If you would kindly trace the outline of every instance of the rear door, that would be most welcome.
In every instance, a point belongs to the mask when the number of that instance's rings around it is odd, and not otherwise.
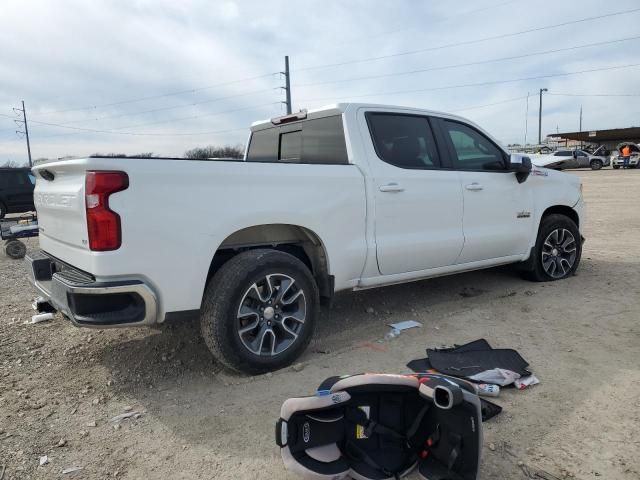
[[[462,224],[462,194],[457,171],[446,169],[440,157],[429,118],[421,115],[362,110],[360,116],[368,163],[371,170],[371,180],[374,191],[375,235],[377,258],[380,273],[384,275],[396,274],[453,265],[461,251],[463,243]]]
[[[463,226],[464,236],[464,247],[457,263],[461,264],[523,254],[527,251],[532,229],[533,198],[529,182],[518,183],[515,174],[508,170],[508,155],[488,137],[473,126],[458,121],[439,119],[438,125],[447,144],[447,151],[460,178],[464,202]]]

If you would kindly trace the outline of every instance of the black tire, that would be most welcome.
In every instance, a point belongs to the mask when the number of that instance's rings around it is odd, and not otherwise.
[[[530,280],[540,282],[564,279],[574,274],[578,267],[581,259],[582,247],[582,242],[580,233],[578,228],[574,221],[565,215],[557,214],[552,214],[544,217],[541,222],[535,246],[529,268],[525,273],[525,277]],[[546,271],[543,262],[543,249],[549,261],[549,256],[546,250],[545,241],[553,232],[560,230],[566,230],[573,236],[575,243],[575,257],[569,269],[564,266],[560,267],[567,270],[560,276],[555,276]]]
[[[280,369],[292,363],[305,349],[312,338],[319,305],[319,291],[313,276],[305,264],[292,255],[279,251],[267,249],[258,249],[244,252],[234,257],[224,264],[208,284],[205,290],[201,315],[201,332],[207,346],[217,360],[231,369],[252,374],[257,374]],[[245,337],[241,337],[239,329],[247,326],[239,316],[239,309],[246,301],[255,301],[249,297],[252,287],[267,279],[267,275],[273,275],[269,278],[292,278],[297,293],[301,289],[303,294],[298,294],[304,302],[304,322],[287,325],[292,329],[298,328],[295,338],[284,339],[288,344],[281,353],[262,354],[263,342],[259,342],[258,353],[252,352]],[[266,310],[264,315],[252,317],[251,322],[261,322],[256,328],[256,340],[264,328],[271,329],[270,341],[271,351],[275,349],[277,334],[287,336],[281,325],[287,318],[282,314],[281,324],[274,320],[266,321]],[[281,288],[288,293],[289,288],[285,289],[280,285],[270,289],[269,297],[275,299]],[[283,300],[281,313],[285,311],[285,304]],[[269,313],[273,317],[274,311],[272,307]],[[254,310],[265,307],[253,306]],[[262,341],[267,336],[263,332]]]
[[[613,169],[618,169],[621,167],[618,165],[612,165]]]
[[[5,252],[7,256],[13,259],[20,259],[24,258],[26,254],[27,248],[25,244],[19,240],[8,240],[5,246]]]
[[[7,212],[7,207],[3,204],[5,203],[0,202],[0,219],[4,218]]]
[[[590,162],[590,166],[592,170],[600,170],[603,166],[603,162],[600,160],[593,160]]]

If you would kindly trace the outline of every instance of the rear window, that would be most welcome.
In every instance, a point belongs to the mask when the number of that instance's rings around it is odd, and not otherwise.
[[[275,126],[271,128],[254,132],[251,137],[247,155],[247,161],[266,162],[280,162],[314,164],[347,164],[348,160],[341,115],[309,120],[292,125]]]

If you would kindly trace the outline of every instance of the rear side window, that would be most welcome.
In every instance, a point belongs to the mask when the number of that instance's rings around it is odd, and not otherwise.
[[[266,162],[279,162],[313,164],[348,164],[348,158],[341,115],[309,120],[293,125],[286,125],[257,131],[252,134],[247,154],[247,161]]]
[[[454,158],[454,164],[459,170],[465,170],[504,171],[507,167],[505,155],[502,150],[495,145],[490,139],[478,131],[462,123],[447,120],[443,120],[444,129],[451,142],[453,148]]]
[[[428,119],[422,116],[395,114],[368,112],[366,116],[375,149],[379,158],[385,162],[401,168],[412,169],[427,169],[441,167],[436,146]]]

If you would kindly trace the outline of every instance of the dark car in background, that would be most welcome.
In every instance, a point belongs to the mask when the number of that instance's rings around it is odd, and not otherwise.
[[[29,168],[0,168],[0,218],[2,218],[8,213],[21,213],[35,210],[33,193],[35,184],[35,178]]]

